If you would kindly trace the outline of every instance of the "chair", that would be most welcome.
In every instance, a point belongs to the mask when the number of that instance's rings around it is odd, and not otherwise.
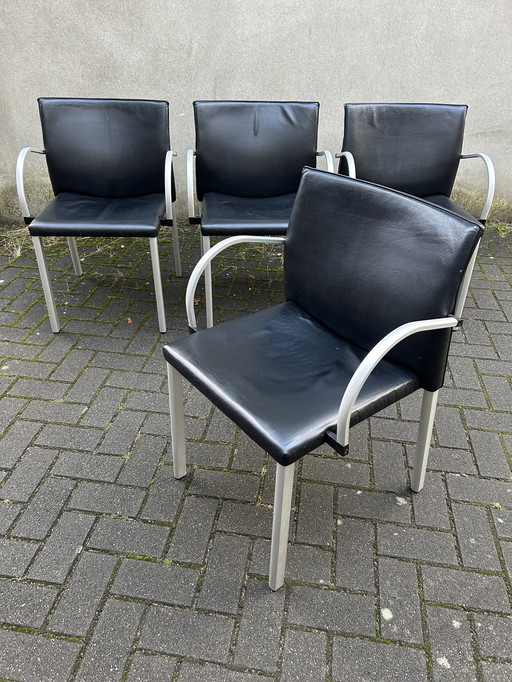
[[[487,194],[480,216],[480,221],[484,224],[489,212],[494,194],[495,182],[493,164],[487,155],[478,153],[461,155],[467,106],[463,105],[429,104],[345,104],[344,135],[341,154],[335,155],[340,159],[338,172],[379,184],[420,197],[465,217],[469,216],[468,212],[450,198],[459,165],[461,159],[480,158],[485,164],[487,172]]]
[[[316,166],[316,156],[325,155],[329,170],[334,170],[331,153],[326,151],[317,152],[318,102],[217,101],[195,101],[194,106],[196,150],[189,150],[187,158],[187,178],[189,223],[200,224],[202,254],[210,248],[210,238],[237,235],[285,235],[303,166]],[[205,291],[207,326],[213,326],[213,309],[210,264],[205,271]],[[201,217],[196,214],[195,195],[202,204]]]
[[[44,150],[25,147],[18,156],[16,175],[19,204],[33,241],[52,331],[57,333],[60,328],[41,237],[63,236],[67,238],[75,273],[79,277],[82,271],[74,237],[145,237],[149,239],[160,332],[165,332],[166,328],[157,239],[161,225],[169,225],[172,229],[176,274],[181,275],[177,227],[173,212],[175,190],[172,163],[173,154],[169,141],[168,102],[163,101],[104,99],[42,98],[38,100],[43,136]],[[25,159],[32,152],[45,155],[50,179],[55,197],[38,215],[32,217],[27,204],[23,179]]]
[[[177,479],[186,475],[186,465],[181,376],[185,377],[277,462],[269,583],[274,591],[283,585],[295,461],[327,441],[342,456],[349,452],[349,428],[415,391],[423,389],[423,399],[411,488],[418,492],[423,486],[438,392],[443,382],[452,330],[458,327],[483,226],[474,219],[468,220],[429,203],[389,189],[334,174],[306,168],[297,196],[286,238],[274,238],[284,243],[285,303],[190,335],[163,347],[168,367],[174,474]],[[194,306],[188,294],[189,325],[195,328]],[[204,269],[208,253],[195,268]],[[194,287],[199,275],[195,273],[188,286]],[[220,242],[212,250],[226,246]],[[410,287],[412,280],[422,285]]]

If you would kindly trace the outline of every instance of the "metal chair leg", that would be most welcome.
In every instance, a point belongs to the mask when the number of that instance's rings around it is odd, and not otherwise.
[[[169,393],[169,401],[171,424],[171,431],[173,455],[173,467],[174,477],[178,479],[186,476],[186,451],[184,425],[183,390],[182,378],[178,371],[168,364],[167,366]]]
[[[421,411],[417,443],[413,468],[411,474],[411,487],[414,492],[418,492],[423,488],[429,452],[432,433],[439,391],[431,392],[424,390]]]
[[[279,464],[276,465],[276,476],[273,521],[269,575],[269,585],[271,590],[276,591],[284,584],[284,578],[288,543],[288,539],[295,465],[294,463],[285,467]]]
[[[212,282],[212,277],[211,264],[209,263],[205,268],[204,274],[205,282],[205,291],[206,313],[206,327],[213,327],[213,305]],[[203,256],[210,248],[210,237],[201,235],[201,248]]]
[[[178,231],[175,219],[173,219],[173,224],[171,229],[172,233],[175,270],[176,275],[182,277],[182,267],[181,262],[179,242],[178,235]]]
[[[56,333],[60,331],[60,327],[50,280],[45,256],[42,243],[40,237],[32,236],[32,240],[34,248],[44,295],[48,312],[49,319],[52,331]]]
[[[82,275],[82,268],[78,252],[76,245],[75,238],[73,237],[67,237],[67,241],[75,273],[78,277]]]
[[[154,238],[149,238],[153,275],[155,291],[155,295],[158,315],[159,331],[163,334],[166,330],[165,312],[164,308],[163,293],[160,269],[160,265],[158,249],[157,238],[153,237]]]

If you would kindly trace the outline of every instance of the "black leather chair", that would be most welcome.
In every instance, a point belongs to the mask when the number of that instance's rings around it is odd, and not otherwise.
[[[82,270],[74,237],[145,237],[149,239],[160,332],[166,329],[157,240],[161,224],[172,226],[176,274],[181,275],[177,227],[173,212],[175,190],[172,163],[173,153],[170,149],[168,103],[163,101],[104,99],[40,98],[38,102],[42,128],[44,149],[24,148],[18,158],[16,177],[20,207],[33,241],[52,330],[57,333],[60,328],[41,239],[47,236],[63,236],[67,237],[76,276],[81,276]],[[29,152],[45,154],[50,178],[55,198],[34,218],[29,211],[25,194],[23,178],[25,159]]]
[[[467,109],[466,105],[428,104],[345,104],[344,135],[341,154],[336,155],[340,160],[338,172],[379,184],[420,197],[465,217],[469,215],[464,209],[450,198],[461,159],[480,158],[485,162],[487,173],[487,194],[479,219],[484,224],[490,209],[494,193],[495,182],[493,164],[486,154],[461,154]]]
[[[328,169],[334,170],[331,153],[325,151],[317,152],[318,102],[214,101],[195,101],[194,106],[196,150],[188,150],[187,175],[189,218],[191,224],[200,224],[202,254],[209,250],[211,236],[223,237],[236,235],[259,236],[285,235],[303,166],[316,166],[316,156],[325,155]],[[213,325],[211,270],[209,265],[205,272],[207,326]],[[196,214],[195,195],[202,204],[201,217]]]
[[[415,463],[411,476],[411,488],[418,492],[423,485],[438,392],[443,383],[452,330],[458,326],[483,226],[474,219],[468,220],[429,203],[383,187],[316,170],[305,169],[284,242],[285,303],[190,335],[163,347],[168,366],[174,470],[176,479],[186,475],[181,375],[187,379],[277,461],[277,471],[269,582],[273,591],[283,585],[293,480],[294,462],[326,441],[343,456],[348,452],[349,428],[415,391],[424,390]],[[189,325],[196,326],[192,313]]]

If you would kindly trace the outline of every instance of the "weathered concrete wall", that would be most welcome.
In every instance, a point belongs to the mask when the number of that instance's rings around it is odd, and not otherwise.
[[[184,193],[185,150],[194,144],[191,102],[195,99],[289,99],[318,100],[321,104],[319,147],[337,151],[342,140],[343,102],[419,101],[469,104],[464,151],[486,151],[496,163],[499,194],[512,200],[512,51],[511,47],[512,5],[511,0],[431,0],[421,3],[405,0],[93,0],[1,0],[0,125],[0,215],[15,215],[14,165],[20,147],[41,144],[36,98],[42,96],[128,97],[168,99],[171,105],[171,136],[177,153],[177,177],[181,198]],[[30,175],[40,181],[42,165],[34,162]],[[462,176],[462,182],[471,185],[479,178],[469,171]]]

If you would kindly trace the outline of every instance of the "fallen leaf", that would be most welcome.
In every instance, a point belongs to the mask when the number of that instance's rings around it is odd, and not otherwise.
[[[132,318],[128,317],[127,320],[127,324],[129,324],[129,325],[133,323]]]

